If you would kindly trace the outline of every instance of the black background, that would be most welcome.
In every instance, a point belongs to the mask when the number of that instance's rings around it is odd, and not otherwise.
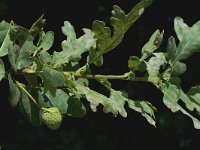
[[[194,129],[191,120],[180,113],[173,114],[166,108],[162,102],[162,93],[152,86],[148,84],[127,82],[128,81],[112,81],[113,88],[126,90],[132,99],[145,99],[150,101],[159,110],[156,114],[157,120],[157,127],[155,128],[147,123],[145,119],[135,112],[128,111],[128,118],[119,117],[115,118],[109,114],[104,114],[100,109],[96,114],[88,111],[88,115],[82,119],[77,119],[66,117],[60,129],[56,131],[51,131],[45,127],[35,128],[26,121],[18,108],[11,109],[7,100],[9,93],[7,80],[3,80],[0,85],[0,145],[4,150],[25,149],[45,149],[52,150],[56,149],[83,150],[93,149],[102,150],[127,149],[155,149],[185,149],[190,150],[198,148],[199,144],[200,135],[199,131]],[[35,0],[26,1],[20,0],[0,0],[0,20],[4,20],[8,21],[13,20],[20,25],[29,28],[44,12],[47,23],[44,30],[51,30],[55,32],[55,43],[51,50],[52,51],[61,49],[60,44],[65,38],[62,34],[60,29],[64,21],[68,20],[74,27],[78,36],[82,35],[82,28],[91,28],[92,22],[96,19],[105,21],[108,26],[110,26],[109,21],[110,13],[114,4],[120,6],[125,12],[129,12],[132,7],[140,1],[132,0],[67,0],[58,1],[50,0],[49,1]],[[131,55],[135,55],[139,56],[141,48],[156,29],[164,30],[165,32],[163,45],[160,49],[164,50],[167,40],[171,35],[175,36],[173,28],[173,20],[175,16],[180,16],[190,26],[200,19],[200,10],[197,0],[184,1],[180,0],[154,0],[153,4],[147,8],[141,18],[130,28],[125,36],[123,42],[116,49],[105,55],[104,64],[101,68],[96,68],[92,66],[93,72],[104,74],[122,74],[128,71],[127,64],[127,60]],[[195,54],[186,61],[188,68],[187,73],[182,74],[182,86],[185,91],[190,87],[200,83],[200,74],[199,70],[200,58],[200,54]],[[98,91],[99,87],[91,81],[91,86]]]

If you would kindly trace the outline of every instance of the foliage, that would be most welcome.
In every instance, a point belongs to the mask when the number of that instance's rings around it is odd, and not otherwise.
[[[55,129],[59,128],[63,117],[67,115],[73,117],[81,118],[86,115],[87,111],[85,105],[89,104],[92,111],[96,112],[100,104],[105,113],[111,113],[115,116],[120,115],[127,118],[126,104],[131,109],[139,113],[151,124],[156,126],[155,114],[156,109],[151,103],[146,100],[131,100],[128,95],[121,91],[114,90],[109,80],[115,79],[145,82],[151,83],[163,93],[163,103],[173,112],[179,111],[191,118],[196,129],[200,129],[200,120],[198,120],[200,109],[200,85],[191,88],[188,92],[184,92],[180,85],[181,81],[180,77],[187,69],[186,64],[182,62],[194,53],[200,51],[200,22],[196,23],[191,27],[184,23],[183,19],[179,17],[174,18],[174,28],[179,41],[177,44],[174,37],[169,38],[167,47],[164,51],[154,52],[159,49],[163,39],[164,32],[157,29],[152,35],[147,43],[141,49],[141,57],[135,56],[131,56],[128,61],[128,71],[122,75],[97,75],[91,74],[90,66],[93,64],[99,68],[103,63],[103,55],[112,50],[121,43],[125,34],[132,25],[142,14],[145,8],[151,4],[153,0],[142,0],[127,14],[117,6],[113,6],[112,14],[110,21],[112,28],[107,27],[103,21],[95,20],[92,25],[92,29],[83,29],[84,35],[77,38],[74,28],[68,21],[65,21],[61,29],[67,39],[62,42],[62,50],[58,52],[54,51],[52,55],[47,51],[52,47],[54,40],[54,33],[51,31],[45,32],[43,28],[45,24],[45,20],[42,16],[34,23],[30,29],[23,28],[12,21],[8,23],[3,20],[0,24],[0,57],[7,57],[10,65],[8,69],[5,70],[4,63],[0,58],[0,80],[5,79],[9,80],[10,92],[10,103],[12,107],[20,106],[22,112],[29,122],[36,126],[40,126],[45,123],[51,129]],[[89,85],[89,80],[96,80],[98,84],[102,84],[109,93],[109,97],[91,89]],[[85,66],[80,66],[79,62],[83,53],[88,54]],[[24,76],[27,82],[24,83],[18,82],[16,76]],[[137,76],[137,72],[141,72],[142,76]],[[89,103],[82,103],[85,99]],[[181,100],[186,106],[180,104]]]

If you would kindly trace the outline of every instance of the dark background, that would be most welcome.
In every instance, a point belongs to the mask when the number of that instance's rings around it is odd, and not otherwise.
[[[159,110],[156,114],[157,120],[157,127],[155,128],[147,123],[147,122],[140,114],[128,110],[128,118],[117,117],[117,119],[111,115],[103,113],[100,108],[95,114],[88,110],[88,115],[82,119],[77,119],[66,117],[59,130],[55,131],[51,131],[45,127],[36,128],[31,125],[26,121],[18,108],[11,109],[7,100],[9,93],[8,85],[7,81],[3,80],[0,85],[0,146],[4,150],[13,150],[17,149],[24,150],[40,149],[45,150],[62,150],[66,149],[73,150],[87,150],[91,149],[102,150],[131,149],[174,149],[178,150],[180,149],[189,150],[198,149],[200,136],[200,132],[194,129],[191,120],[180,113],[173,114],[166,108],[162,102],[162,93],[150,84],[134,83],[126,81],[112,81],[113,88],[126,90],[132,99],[145,99],[150,101]],[[68,0],[57,1],[51,0],[46,1],[38,0],[22,1],[24,0],[0,0],[0,20],[4,20],[8,21],[13,20],[19,25],[30,28],[31,24],[44,13],[47,20],[45,31],[51,30],[55,32],[55,43],[52,50],[60,50],[60,42],[66,38],[62,34],[60,28],[65,20],[69,20],[74,27],[78,36],[82,34],[82,28],[91,28],[91,24],[95,19],[104,20],[109,27],[109,19],[113,5],[116,4],[122,8],[125,12],[129,12],[130,10],[139,0]],[[181,16],[187,24],[192,25],[200,19],[200,10],[197,0],[184,1],[180,0],[154,0],[154,2],[150,7],[146,9],[143,15],[129,30],[125,36],[123,42],[113,51],[105,55],[104,65],[100,68],[91,67],[95,73],[108,74],[122,74],[128,71],[127,62],[130,55],[140,55],[140,49],[156,29],[164,29],[165,33],[162,49],[166,48],[166,42],[170,35],[176,36],[173,29],[173,20],[175,16]],[[195,54],[186,61],[188,68],[187,73],[182,74],[182,86],[185,91],[190,87],[200,83],[200,74],[199,70],[200,58],[200,54]],[[92,82],[91,85],[94,89],[99,90],[97,84]]]

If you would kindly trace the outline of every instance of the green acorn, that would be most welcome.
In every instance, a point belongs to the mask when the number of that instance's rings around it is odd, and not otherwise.
[[[63,118],[62,114],[59,109],[55,107],[50,107],[52,108],[42,108],[42,122],[49,128],[53,130],[55,130],[59,128],[61,124]]]

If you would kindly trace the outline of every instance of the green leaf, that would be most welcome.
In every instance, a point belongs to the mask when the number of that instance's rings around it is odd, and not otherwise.
[[[144,11],[144,8],[149,6],[152,2],[152,0],[142,0],[126,15],[121,9],[121,8],[115,5],[114,7],[113,5],[112,16],[110,19],[110,21],[113,27],[114,27],[113,31],[108,27],[106,27],[104,22],[102,21],[97,20],[93,22],[92,29],[95,35],[95,39],[97,39],[97,45],[98,49],[90,55],[89,63],[100,64],[95,62],[100,60],[100,56],[101,58],[103,54],[108,52],[116,47],[122,40],[126,31],[130,28],[135,21],[141,16]],[[94,55],[94,54],[96,54],[95,58]]]
[[[71,90],[74,90],[75,87],[74,82],[74,75],[72,73],[66,72],[64,74],[65,79],[65,83],[67,87]]]
[[[184,109],[178,104],[178,100],[183,97],[181,92],[176,86],[169,83],[162,85],[161,89],[164,94],[163,101],[166,106],[170,109],[171,109],[172,112],[180,111],[184,114],[191,118],[193,122],[194,126],[196,129],[200,129],[200,121],[194,117]]]
[[[98,79],[96,80],[108,89],[111,89],[111,83],[107,80],[109,79],[104,78],[100,78]]]
[[[38,94],[38,100],[41,106],[48,108],[49,107],[57,107],[62,113],[72,117],[81,118],[86,115],[86,110],[83,104],[80,100],[80,99],[74,96],[75,95],[69,96],[69,91],[68,91],[65,89],[56,89],[55,95],[49,92],[47,92],[45,93],[39,90],[37,96]]]
[[[128,61],[128,66],[130,70],[130,71],[134,71],[137,70],[142,72],[146,69],[146,65],[145,65],[144,61],[142,61],[136,56],[131,56]]]
[[[60,89],[56,89],[56,91],[54,95],[52,95],[48,90],[45,94],[49,100],[51,105],[54,107],[56,107],[64,114],[66,114],[68,109],[68,103],[69,95],[64,91]]]
[[[116,101],[112,100],[111,100],[107,97],[97,92],[92,90],[87,87],[81,85],[77,83],[76,85],[75,83],[77,91],[82,95],[90,102],[90,106],[92,110],[92,111],[96,112],[97,111],[97,107],[100,103],[101,104],[104,106],[104,110],[107,114],[109,112],[113,113],[113,114],[115,117],[118,113],[119,111],[125,118],[126,116],[124,112],[124,108],[121,107],[121,104],[118,104]]]
[[[73,43],[74,45],[73,41],[74,43],[76,39],[76,34],[74,28],[70,23],[71,22],[65,21],[64,23],[64,27],[63,25],[61,29],[62,31],[62,33],[66,36],[69,43]]]
[[[18,45],[18,46],[20,49],[18,55],[17,53],[16,64],[16,69],[19,70],[23,69],[29,66],[33,63],[32,57],[31,57],[33,53],[34,53],[36,49],[37,51],[37,47],[34,45],[33,41],[37,38],[30,34],[31,31],[27,29],[17,25],[13,25],[9,32],[10,34],[10,39],[13,43],[13,45]]]
[[[50,54],[46,51],[44,51],[40,52],[40,54],[39,59],[41,63],[46,64],[50,64],[51,60],[52,59]]]
[[[187,68],[186,64],[185,64],[181,62],[177,62],[179,61],[176,62],[173,64],[172,73],[170,74],[174,75],[178,75],[176,76],[183,74],[187,69]]]
[[[76,80],[77,83],[83,86],[88,86],[89,84],[89,83],[88,79],[82,78],[80,78]]]
[[[137,70],[137,69],[140,64],[140,59],[136,56],[131,56],[128,61],[128,66],[131,71],[133,71]]]
[[[143,46],[142,51],[142,59],[145,59],[149,57],[155,50],[159,48],[162,42],[163,38],[164,31],[161,32],[157,29],[152,35],[147,43]]]
[[[110,112],[115,116],[119,115],[118,114],[118,112],[121,116],[126,117],[127,115],[127,113],[124,107],[125,103],[128,102],[130,108],[131,108],[136,111],[141,113],[151,124],[155,125],[154,117],[154,113],[155,109],[150,103],[146,102],[140,102],[141,104],[140,106],[135,104],[138,102],[134,102],[134,101],[127,98],[122,92],[113,90],[112,88],[110,91],[110,97],[107,97],[99,93],[79,84],[76,84],[76,88],[78,92],[86,98],[90,103],[91,108],[93,111],[97,111],[97,107],[100,103],[101,104],[103,105],[103,109],[106,113]]]
[[[167,62],[168,60],[170,64],[172,59],[173,61],[175,57],[174,53],[175,55],[176,52],[176,43],[174,37],[171,36],[168,40],[167,47],[167,52],[168,56],[167,57]]]
[[[14,71],[16,72],[17,70],[16,64],[17,58],[19,54],[20,49],[18,45],[9,45],[8,50],[8,58],[11,65]]]
[[[4,56],[8,54],[8,48],[11,43],[10,39],[9,30],[10,32],[10,28],[7,32],[6,36],[0,48],[0,57]]]
[[[200,45],[200,38],[198,38],[200,33],[200,21],[196,23],[191,27],[188,27],[188,25],[184,23],[182,18],[178,17],[177,16],[174,20],[174,25],[175,31],[177,35],[180,42],[177,48],[175,55],[176,57],[174,61],[177,60],[182,60],[187,58],[193,53],[197,51],[199,51]]]
[[[85,116],[86,114],[86,109],[82,102],[81,103],[80,99],[74,97],[70,97],[68,101],[68,104],[67,115],[73,117],[77,118],[81,118]]]
[[[110,102],[113,106],[114,104],[115,109],[117,109],[120,115],[124,117],[127,117],[127,113],[124,107],[126,100],[127,100],[126,97],[123,96],[122,92],[113,90],[111,88],[110,95]],[[105,107],[104,110],[105,112],[109,111],[108,112],[110,111],[108,109],[111,107]]]
[[[33,63],[33,59],[31,58],[31,54],[33,54],[37,48],[33,43],[34,38],[33,37],[29,35],[26,40],[23,44],[20,50],[19,55],[17,59],[16,66],[17,64],[17,69],[23,69],[29,66]]]
[[[44,92],[44,88],[38,89],[39,88],[35,89],[37,88],[32,88],[31,91],[31,95],[37,99],[39,104],[43,107],[46,108],[52,107],[52,105],[50,101],[46,95],[45,96],[46,92],[45,90]]]
[[[54,35],[53,31],[49,31],[45,34],[44,35],[41,39],[40,43],[37,49],[34,53],[37,53],[39,51],[43,51],[41,52],[49,50],[52,46],[54,41]]]
[[[135,101],[129,100],[128,103],[129,108],[130,108],[142,114],[142,116],[146,118],[149,123],[155,126],[156,122],[155,123],[155,118],[154,111],[156,111],[156,108],[150,103],[146,101]]]
[[[199,112],[200,112],[200,85],[196,85],[198,86],[191,87],[187,93],[187,95],[192,103],[193,103],[195,109]]]
[[[33,125],[36,126],[41,126],[42,122],[41,121],[41,110],[35,106],[35,105],[31,100],[30,102],[29,98],[26,93],[22,90],[21,91],[22,95],[21,96],[20,105],[22,112],[27,120]]]
[[[180,106],[180,111],[184,114],[191,118],[193,122],[194,128],[199,129],[200,129],[200,121],[196,118],[191,115],[191,114],[186,111]]]
[[[186,68],[186,65],[180,62],[181,60],[185,60],[195,52],[200,52],[200,40],[199,36],[200,32],[200,20],[191,27],[184,23],[182,18],[178,17],[177,16],[174,20],[174,28],[176,33],[179,40],[179,43],[177,47],[176,46],[174,39],[172,38],[168,41],[171,42],[167,45],[171,45],[169,49],[168,47],[169,63],[171,65],[173,72],[174,70],[175,75],[179,75],[185,72]]]
[[[65,79],[63,73],[60,72],[56,70],[46,66],[47,67],[44,67],[42,75],[42,78],[44,82],[46,88],[50,88],[51,87],[56,88],[60,86],[64,86],[65,84]]]
[[[2,60],[0,58],[0,81],[4,78],[5,72],[5,70],[4,65]]]
[[[97,107],[100,103],[101,104],[104,106],[108,103],[108,98],[103,95],[98,93],[99,92],[94,91],[89,88],[77,83],[78,84],[75,84],[77,90],[81,95],[85,96],[85,97],[90,103],[90,104],[92,111],[96,112],[97,110],[96,106]]]
[[[9,83],[10,91],[9,101],[12,108],[16,107],[19,102],[19,101],[21,97],[21,93],[18,87],[14,82],[11,77],[9,73],[8,78]]]
[[[188,27],[188,25],[184,23],[182,18],[178,17],[176,17],[174,21],[174,25],[175,31],[177,35],[180,42],[177,48],[176,55],[176,60],[182,60],[188,58],[193,53],[197,51],[199,52],[200,50],[200,38],[198,38],[200,33],[200,21],[199,21],[192,26],[193,27]]]
[[[186,109],[190,109],[188,110],[193,111],[196,106],[198,106],[197,108],[198,110],[200,107],[198,105],[197,105],[191,100],[190,99],[188,96],[189,95],[186,95],[181,89],[180,91],[181,93],[180,100],[184,102],[186,107],[188,108]],[[199,108],[198,108],[198,107],[199,107]]]
[[[5,21],[1,21],[3,22],[0,22],[0,46],[2,44],[6,37],[8,33],[10,26],[10,24]]]
[[[165,57],[163,53],[154,53],[154,56],[150,58],[148,62],[146,62],[147,69],[149,76],[149,80],[155,81],[156,84],[157,80],[159,80],[158,74],[159,76],[160,72],[159,71],[161,67],[165,65],[166,61]]]
[[[22,46],[29,36],[30,32],[29,34],[29,30],[18,25],[16,25],[14,24],[10,30],[10,40],[15,44],[16,44],[21,48]]]
[[[83,53],[95,48],[96,48],[96,40],[94,39],[94,35],[92,31],[88,29],[83,29],[83,30],[85,34],[79,38],[77,39],[76,40],[76,35],[73,26],[67,21],[65,21],[63,26],[62,29],[63,34],[67,36],[67,40],[64,40],[62,43],[62,47],[63,51],[59,52],[55,52],[53,55],[53,59],[54,67],[57,67],[61,65],[70,62],[68,61],[76,62],[80,60],[81,56]]]
[[[170,83],[177,86],[178,87],[180,87],[181,83],[181,81],[180,77],[176,76],[172,76],[169,81],[169,83]]]
[[[33,44],[34,38],[31,34],[30,36],[29,30],[26,29],[22,27],[17,25],[13,25],[13,26],[10,30],[10,39],[13,43],[13,44],[18,46],[20,50],[18,51],[17,56],[16,54],[14,55],[12,54],[12,57],[16,56],[17,58],[15,58],[16,60],[16,69],[19,70],[23,69],[29,66],[34,61],[31,58],[31,54],[33,54],[36,49],[37,49],[35,45]],[[10,49],[9,47],[10,51],[12,48]],[[12,53],[13,53],[14,52],[9,52]]]
[[[39,32],[42,31],[43,28],[45,24],[46,20],[47,19],[43,19],[43,15],[44,16],[43,14],[32,26],[29,31],[30,35],[31,35],[35,38],[36,38]]]
[[[187,58],[195,52],[198,52],[200,48],[200,43],[199,45],[200,39],[198,38],[199,32],[200,34],[199,28],[200,30],[200,22],[195,23],[192,27],[190,27],[186,24],[184,23],[182,18],[178,17],[177,16],[174,20],[174,25],[175,31],[179,40],[179,43],[177,47],[176,46],[175,39],[172,37],[170,37],[168,41],[167,52],[167,59],[171,67],[172,71],[172,75],[180,75],[186,71],[186,65],[180,61],[185,59]]]
[[[175,112],[179,110],[180,108],[180,107],[177,102],[178,102],[179,98],[180,98],[181,94],[179,90],[176,86],[169,83],[165,84],[167,85],[163,85],[162,90],[164,94],[163,101],[166,106],[170,109],[171,109],[172,112]]]
[[[98,54],[98,53],[95,49],[91,49],[89,52],[89,57],[88,55],[87,60],[88,64],[91,64],[93,60],[93,58],[97,56]],[[103,65],[103,56],[101,56],[98,58],[93,62],[95,65],[101,67],[99,66]]]

